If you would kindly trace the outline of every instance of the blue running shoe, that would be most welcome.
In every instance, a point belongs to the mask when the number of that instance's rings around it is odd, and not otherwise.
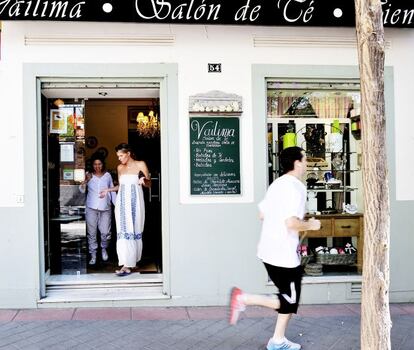
[[[290,341],[286,338],[285,337],[281,343],[275,343],[273,339],[271,338],[268,343],[267,348],[267,350],[299,350],[301,349],[301,345]]]

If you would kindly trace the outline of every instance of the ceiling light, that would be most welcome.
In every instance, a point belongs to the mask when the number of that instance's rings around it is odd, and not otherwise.
[[[151,138],[158,137],[160,133],[160,121],[158,117],[158,105],[156,100],[154,100],[153,105],[151,109],[144,112],[142,111],[138,113],[136,118],[137,126],[137,131],[139,135],[145,138]]]
[[[64,101],[62,99],[58,98],[59,99],[56,99],[53,103],[55,106],[60,107],[64,105]]]

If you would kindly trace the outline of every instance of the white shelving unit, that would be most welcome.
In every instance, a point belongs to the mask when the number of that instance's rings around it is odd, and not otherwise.
[[[359,210],[363,209],[358,205],[362,202],[358,196],[359,192],[358,186],[361,182],[361,173],[358,162],[358,146],[357,142],[350,132],[350,126],[351,120],[347,118],[339,118],[339,125],[347,124],[349,132],[349,144],[348,146],[349,152],[346,153],[349,163],[344,170],[336,170],[337,172],[349,174],[349,181],[346,181],[345,186],[338,188],[315,188],[307,190],[317,193],[326,192],[326,203],[332,203],[334,193],[350,193],[350,200],[351,204],[357,204]],[[281,124],[290,124],[292,120],[295,124],[296,140],[298,146],[306,150],[306,142],[304,134],[305,133],[307,124],[320,124],[325,125],[325,140],[329,139],[331,131],[330,125],[332,124],[334,119],[318,118],[298,118],[294,116],[290,117],[285,116],[277,118],[267,118],[268,124],[272,124],[272,159],[269,159],[269,165],[273,170],[273,181],[279,174],[277,152],[283,149],[280,139],[282,135],[278,135],[278,126]],[[322,174],[333,169],[332,164],[332,154],[342,153],[340,152],[325,152],[325,159],[328,168],[317,171]],[[308,170],[313,171],[310,165],[308,161]]]

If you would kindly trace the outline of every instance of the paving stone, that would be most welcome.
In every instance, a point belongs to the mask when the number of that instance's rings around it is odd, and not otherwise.
[[[15,349],[23,350],[21,349],[28,350],[41,350],[45,348],[41,348],[40,345],[36,345],[32,344],[26,346],[22,348],[18,347],[13,344],[5,347],[0,347],[0,349],[6,349],[10,350]]]
[[[406,315],[407,313],[407,311],[405,310],[403,305],[397,304],[391,304],[390,307],[390,311],[391,315]]]
[[[412,304],[398,304],[398,306],[408,314],[413,315],[414,315],[414,303]]]
[[[2,309],[4,310],[0,310],[0,322],[12,321],[17,314],[18,312],[18,310],[12,310]]]
[[[14,350],[16,349],[19,350],[23,349],[16,346],[13,344],[9,346],[0,346],[0,350]]]
[[[132,319],[135,320],[178,320],[189,319],[188,314],[186,308],[180,308],[132,308]]]
[[[43,320],[45,314],[41,314],[38,320],[0,322],[0,349],[12,350],[17,349],[31,350],[44,349],[62,350],[71,349],[86,349],[184,350],[265,350],[268,339],[273,335],[276,319],[273,312],[269,315],[255,310],[250,314],[246,312],[236,326],[229,326],[223,308],[164,308],[155,309],[145,308],[150,314],[144,317],[141,309],[135,308],[108,309],[94,310],[95,315],[99,313],[106,319],[102,320]],[[358,308],[351,305],[324,306],[309,306],[292,319],[287,332],[287,337],[293,341],[301,343],[304,350],[353,350],[359,349],[360,319]],[[391,333],[393,350],[414,350],[414,342],[411,334],[414,334],[414,318],[410,312],[412,308],[412,304],[399,304],[392,312],[393,329]],[[91,315],[90,309],[77,309],[75,314]],[[162,310],[166,311],[161,319],[150,319],[162,314]],[[142,318],[137,320],[133,318],[134,310],[136,318]],[[251,317],[258,314],[262,317]],[[108,315],[113,315],[113,319]]]
[[[42,320],[46,321],[47,320],[71,320],[74,310],[72,309],[31,309],[29,310],[22,310],[18,312],[13,321],[30,321],[34,320],[38,321]]]
[[[322,316],[352,316],[356,313],[351,309],[344,305],[304,305],[299,308],[298,313],[299,316],[314,317],[318,318]]]
[[[220,307],[195,307],[193,308],[187,308],[187,311],[189,315],[189,318],[194,320],[217,319],[227,319],[228,315],[226,308]]]
[[[77,309],[73,316],[74,320],[131,320],[131,310],[128,308],[95,308],[93,309]]]

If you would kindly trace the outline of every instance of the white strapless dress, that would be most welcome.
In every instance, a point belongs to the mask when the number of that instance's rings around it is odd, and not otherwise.
[[[125,174],[120,176],[119,181],[119,188],[115,206],[115,214],[117,230],[117,243],[116,247],[119,262],[119,266],[135,267],[137,262],[141,260],[142,252],[142,235],[144,227],[145,217],[145,207],[142,186],[138,184],[138,175],[132,174]]]

